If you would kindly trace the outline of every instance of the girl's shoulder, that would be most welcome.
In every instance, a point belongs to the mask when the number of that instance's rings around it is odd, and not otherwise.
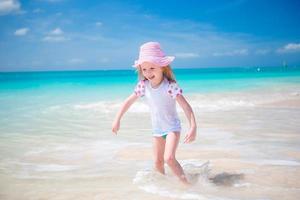
[[[167,90],[169,95],[174,99],[176,99],[177,95],[182,95],[183,91],[182,90],[179,86],[175,80],[170,80],[172,81],[168,81],[168,90]]]
[[[146,80],[140,80],[136,85],[135,90],[134,88],[134,92],[137,96],[142,97],[145,95],[145,90]]]

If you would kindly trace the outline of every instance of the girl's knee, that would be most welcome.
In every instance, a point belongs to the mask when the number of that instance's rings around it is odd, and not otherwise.
[[[168,165],[174,165],[176,162],[176,158],[173,156],[166,156],[165,155],[164,160]]]
[[[164,164],[164,160],[162,159],[156,159],[155,162],[155,166],[158,167],[165,165]]]

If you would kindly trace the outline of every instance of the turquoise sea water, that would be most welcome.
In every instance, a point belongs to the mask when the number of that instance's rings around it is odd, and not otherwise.
[[[258,199],[282,199],[279,194],[286,194],[291,199],[298,199],[300,192],[298,180],[294,180],[295,174],[300,171],[299,128],[300,67],[249,67],[240,68],[174,69],[176,78],[195,114],[198,127],[197,140],[191,145],[179,144],[180,160],[186,172],[196,179],[194,186],[188,190],[177,186],[174,178],[169,171],[166,177],[159,176],[151,171],[153,164],[151,157],[151,132],[149,110],[143,99],[136,102],[128,111],[122,120],[121,129],[116,137],[111,134],[111,124],[123,101],[133,90],[138,80],[134,70],[67,71],[47,72],[20,72],[0,73],[0,199],[163,199],[167,198],[186,199]],[[216,185],[207,178],[217,174],[210,174],[208,168],[200,166],[208,160],[212,161],[212,172],[244,174],[245,180],[236,180],[229,187]],[[189,125],[182,110],[178,109],[184,133]],[[286,181],[278,181],[285,177]]]
[[[72,106],[85,105],[99,108],[99,104],[105,109],[111,110],[111,102],[117,102],[118,106],[133,90],[138,80],[136,71],[132,69],[130,70],[110,70],[88,71],[60,71],[38,72],[18,72],[0,73],[0,122],[6,123],[2,120],[7,119],[13,121],[25,114],[31,113],[37,110],[43,110],[57,106],[74,105]],[[292,92],[298,93],[297,87],[294,91],[292,87],[299,86],[300,82],[300,67],[248,67],[246,68],[214,68],[192,69],[175,69],[174,72],[177,80],[185,95],[192,95],[221,94],[225,92],[245,92],[257,89],[263,89],[267,90],[281,88],[281,87],[290,88]],[[198,101],[194,103],[194,106],[205,107],[223,106],[234,104],[240,104],[240,100],[227,99],[210,101],[213,99],[208,99],[204,102]],[[246,102],[246,104],[251,104],[254,102]],[[274,98],[280,97],[280,94]]]
[[[26,111],[31,112],[36,109],[44,109],[48,107],[60,105],[72,104],[72,105],[93,103],[101,101],[109,102],[110,101],[118,101],[120,102],[132,92],[138,80],[136,71],[133,69],[129,70],[110,70],[88,71],[60,71],[38,72],[18,72],[0,73],[0,106],[1,112],[0,116],[12,116],[13,113],[18,113]],[[220,94],[224,92],[245,91],[253,89],[273,88],[294,86],[300,84],[300,67],[264,67],[259,68],[255,67],[248,67],[246,68],[213,68],[191,69],[175,69],[174,72],[177,80],[186,95],[198,94]]]
[[[137,81],[137,73],[133,70],[100,70],[98,71],[61,71],[39,72],[18,72],[0,73],[0,90],[1,94],[5,93],[22,92],[29,91],[27,92],[38,91],[51,92],[59,94],[66,94],[83,95],[88,94],[93,96],[93,91],[103,98],[116,98],[126,94],[134,87]],[[250,67],[246,68],[218,68],[186,69],[175,69],[174,72],[178,83],[184,88],[185,92],[192,93],[200,93],[218,92],[234,90],[240,90],[264,86],[268,84],[283,83],[300,83],[300,67]]]
[[[0,122],[5,123],[4,119],[14,121],[23,115],[34,112],[38,110],[43,110],[57,106],[62,106],[71,105],[75,106],[80,105],[85,105],[99,108],[99,104],[106,110],[111,110],[111,102],[117,102],[120,104],[133,90],[138,80],[136,71],[132,69],[130,70],[110,70],[88,71],[60,71],[38,72],[18,72],[0,73]],[[177,81],[183,90],[185,95],[221,94],[225,92],[244,92],[255,89],[274,89],[283,87],[288,88],[292,88],[300,84],[300,67],[249,67],[245,68],[213,68],[191,69],[175,69],[174,71]],[[198,101],[193,106],[206,107],[224,106],[234,104],[240,104],[240,100],[223,99],[225,101],[215,100],[208,99],[204,102]],[[217,105],[211,103],[216,101]]]

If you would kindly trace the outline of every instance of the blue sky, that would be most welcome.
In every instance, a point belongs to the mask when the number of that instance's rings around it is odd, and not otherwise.
[[[248,0],[209,0],[174,1],[164,0],[140,1],[136,0],[128,1],[100,0],[33,0],[29,1],[15,0],[0,0],[0,71],[64,70],[115,69],[129,69],[138,55],[139,46],[143,43],[149,41],[159,41],[167,55],[174,55],[176,59],[172,65],[174,68],[195,67],[275,66],[282,66],[284,61],[290,66],[300,66],[300,1],[294,0]]]

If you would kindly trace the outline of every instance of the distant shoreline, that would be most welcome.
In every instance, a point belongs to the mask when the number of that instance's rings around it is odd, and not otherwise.
[[[300,70],[300,66],[238,66],[230,67],[226,66],[224,67],[189,67],[185,68],[181,67],[173,67],[174,71],[179,71],[183,70],[184,71],[192,69],[195,70],[211,71],[220,70],[224,72],[225,70],[231,71],[235,69],[235,70],[246,71],[248,70],[263,71],[270,69],[276,70]],[[135,71],[135,68],[131,67],[125,68],[110,68],[104,69],[106,68],[100,69],[68,69],[56,70],[58,69],[52,70],[39,70],[9,71],[0,71],[0,74],[11,73],[34,73],[51,72],[55,73],[64,72],[83,72],[112,71]]]

